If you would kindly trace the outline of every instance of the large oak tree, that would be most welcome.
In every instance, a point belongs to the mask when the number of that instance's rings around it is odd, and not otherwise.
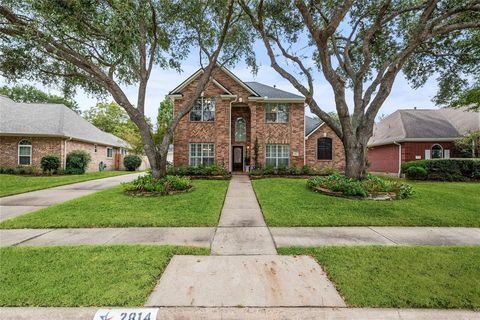
[[[345,0],[339,1],[317,0],[302,1],[240,0],[267,51],[272,67],[304,96],[310,109],[331,127],[343,142],[346,156],[346,175],[353,178],[362,178],[365,172],[367,143],[373,132],[375,118],[391,91],[396,78],[403,69],[412,81],[421,84],[430,75],[441,70],[443,66],[435,63],[444,61],[445,56],[439,54],[461,47],[461,42],[474,46],[478,50],[479,43],[473,41],[472,37],[480,26],[480,0]],[[315,98],[315,88],[320,79],[325,79],[333,92],[340,125],[323,109],[323,100]],[[462,58],[456,60],[459,66],[464,63],[472,65],[472,59],[479,58],[464,50]],[[473,75],[450,72],[460,76],[468,77]],[[354,97],[347,96],[350,91]]]
[[[175,129],[181,118],[189,112],[207,84],[218,64],[231,64],[244,55],[251,62],[254,55],[249,44],[249,24],[238,4],[232,0],[193,1],[189,0],[96,0],[92,1],[78,0],[3,0],[0,5],[0,67],[1,75],[12,81],[19,79],[39,81],[46,85],[54,85],[68,92],[80,86],[88,93],[110,95],[126,112],[139,129],[146,154],[149,160],[154,178],[166,175],[166,159],[169,145]],[[161,141],[157,143],[145,117],[146,91],[152,71],[170,68],[180,70],[182,61],[193,50],[198,50],[199,61],[204,71],[200,77],[195,92],[173,118]],[[129,100],[124,90],[125,86],[134,86],[138,89],[136,101]],[[170,85],[168,77],[161,80]]]

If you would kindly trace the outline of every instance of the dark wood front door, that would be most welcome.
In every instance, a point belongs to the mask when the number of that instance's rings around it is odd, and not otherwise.
[[[239,146],[233,146],[233,153],[232,151],[233,157],[233,171],[243,171],[243,147]]]

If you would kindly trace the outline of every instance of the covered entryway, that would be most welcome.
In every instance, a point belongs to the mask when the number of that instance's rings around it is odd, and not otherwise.
[[[251,129],[250,122],[250,109],[248,105],[244,103],[237,103],[232,105],[231,114],[231,170],[235,172],[243,172],[250,163],[250,133]]]

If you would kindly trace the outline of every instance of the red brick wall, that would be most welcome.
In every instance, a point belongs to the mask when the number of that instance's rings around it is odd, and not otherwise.
[[[48,154],[55,154],[60,158],[62,169],[64,165],[65,145],[65,139],[61,138],[39,137],[22,137],[2,136],[0,139],[0,167],[16,167],[18,164],[18,144],[21,140],[25,139],[30,141],[32,145],[32,165],[40,170],[40,162],[42,157]],[[110,160],[106,156],[106,146],[97,145],[97,153],[94,152],[94,144],[90,143],[73,140],[67,140],[67,147],[66,154],[73,150],[84,150],[90,153],[92,160],[89,165],[88,171],[98,171],[98,165],[100,161],[102,161],[107,164],[106,170],[115,170],[115,154],[119,153],[119,148],[113,148],[113,156]]]
[[[0,167],[16,167],[18,164],[18,143],[24,139],[28,140],[32,145],[32,165],[40,169],[40,162],[42,157],[48,154],[54,154],[61,157],[62,147],[62,139],[58,138],[38,137],[30,137],[8,136],[0,136]]]
[[[394,144],[388,144],[390,145],[379,146],[368,149],[368,160],[370,165],[367,171],[375,172],[398,173],[399,168],[398,164],[399,160],[399,146]]]
[[[406,142],[402,144],[402,161],[405,162],[409,161],[416,160],[415,156],[419,156],[423,159],[425,159],[425,150],[431,149],[433,145],[437,144],[441,145],[444,150],[446,149],[450,150],[450,157],[455,157],[454,143],[450,142]]]
[[[344,148],[342,142],[330,127],[324,124],[320,127],[309,136],[305,143],[306,163],[308,165],[316,168],[329,167],[334,167],[339,170],[343,171],[345,167],[345,157]],[[317,140],[324,136],[332,139],[332,160],[317,160]]]
[[[260,149],[260,163],[265,164],[265,152],[264,145],[268,143],[290,144],[290,164],[299,166],[303,165],[304,130],[304,104],[291,104],[289,122],[285,124],[269,124],[265,122],[265,113],[263,103],[249,102],[248,98],[252,94],[226,74],[220,70],[213,76],[217,81],[232,93],[238,96],[235,103],[230,100],[221,100],[220,95],[225,93],[213,83],[209,83],[204,93],[204,97],[215,97],[216,105],[215,122],[190,122],[188,114],[181,120],[175,131],[174,142],[174,166],[188,165],[189,142],[209,142],[215,144],[215,161],[230,169],[230,145],[243,145],[245,154],[250,156],[253,163],[253,148],[256,138],[258,138]],[[247,143],[234,142],[234,120],[241,115],[247,122]],[[184,105],[186,101],[196,88],[197,82],[196,79],[182,90],[183,98],[174,100],[174,112],[178,112]],[[232,116],[230,112],[230,102],[232,102]],[[294,156],[294,152],[298,152],[298,156]]]

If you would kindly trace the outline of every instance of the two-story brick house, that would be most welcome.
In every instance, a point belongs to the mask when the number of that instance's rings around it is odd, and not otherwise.
[[[319,120],[305,116],[304,97],[256,82],[243,82],[226,68],[218,67],[213,73],[212,78],[191,112],[181,120],[175,131],[173,144],[174,148],[173,162],[175,166],[220,164],[230,171],[244,171],[249,161],[252,165],[254,161],[254,146],[257,139],[259,148],[259,164],[264,165],[272,165],[276,167],[289,166],[301,167],[306,164],[317,167],[334,166],[341,170],[344,166],[344,156],[343,147],[340,140],[329,127]],[[179,111],[196,88],[199,76],[204,72],[201,68],[168,94],[174,100],[174,113]]]

